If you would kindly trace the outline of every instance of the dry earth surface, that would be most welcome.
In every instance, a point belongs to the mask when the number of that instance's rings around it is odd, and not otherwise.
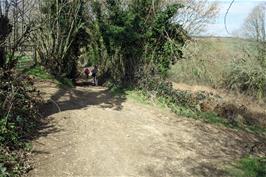
[[[259,140],[252,134],[203,123],[199,121],[176,116],[167,110],[163,110],[155,106],[144,105],[133,100],[127,99],[127,96],[112,96],[106,88],[98,87],[79,87],[72,89],[64,89],[56,87],[53,83],[44,82],[38,84],[44,98],[47,102],[42,110],[45,117],[46,124],[41,127],[39,138],[33,142],[33,170],[26,176],[35,177],[63,177],[67,176],[71,177],[102,176],[149,176],[153,177],[162,176],[178,176],[182,177],[191,176],[229,176],[223,169],[226,165],[246,154],[248,145]],[[54,104],[58,104],[59,108]]]

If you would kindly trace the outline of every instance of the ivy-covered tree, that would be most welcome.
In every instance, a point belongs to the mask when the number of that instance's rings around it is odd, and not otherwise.
[[[95,1],[93,7],[97,22],[99,26],[99,32],[102,36],[104,47],[106,50],[109,57],[108,58],[110,64],[109,71],[111,70],[112,77],[118,82],[124,84],[131,84],[135,82],[139,74],[145,74],[145,68],[152,66],[149,70],[157,71],[164,76],[172,63],[182,55],[181,48],[184,44],[187,38],[187,34],[180,24],[175,23],[174,18],[177,12],[183,6],[179,4],[172,4],[165,6],[164,5],[162,0],[132,0],[128,1],[114,0],[106,0],[103,2]]]

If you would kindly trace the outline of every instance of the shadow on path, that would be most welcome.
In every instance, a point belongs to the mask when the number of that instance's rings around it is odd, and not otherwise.
[[[62,112],[70,110],[79,110],[84,109],[91,106],[97,106],[101,108],[106,108],[113,109],[118,111],[123,108],[122,103],[126,101],[126,97],[124,93],[115,96],[111,94],[109,90],[105,88],[101,87],[86,86],[73,88],[67,88],[57,87],[56,84],[47,82],[37,83],[37,87],[41,92],[41,96],[44,97],[46,101],[40,106],[40,111],[41,119],[38,124],[36,130],[30,135],[28,139],[32,141],[34,140],[38,140],[39,138],[57,134],[65,131],[56,125],[57,124],[52,123],[56,118],[52,115]],[[34,154],[46,154],[46,152],[38,151],[33,151]],[[38,143],[37,141],[34,143]]]
[[[124,107],[122,107],[122,103],[126,101],[126,97],[124,93],[115,96],[111,94],[109,90],[105,88],[99,87],[90,87],[86,86],[88,87],[65,88],[58,88],[55,93],[51,95],[49,100],[45,104],[41,106],[41,114],[45,117],[47,117],[56,113],[71,110],[77,110],[85,108],[91,106],[98,106],[104,108],[111,108],[115,110],[120,110]]]

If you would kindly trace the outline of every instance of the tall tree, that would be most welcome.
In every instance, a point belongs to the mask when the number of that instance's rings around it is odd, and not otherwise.
[[[32,38],[37,44],[38,52],[40,56],[41,62],[49,71],[56,76],[61,77],[66,77],[71,79],[75,79],[77,72],[77,63],[79,52],[80,47],[86,39],[85,34],[86,36],[86,31],[84,29],[84,24],[85,24],[83,16],[84,0],[78,0],[74,1],[70,0],[46,0],[40,3],[41,15],[36,19],[41,27],[34,34]]]
[[[248,16],[245,21],[243,28],[244,32],[244,35],[250,38],[252,38],[259,42],[261,42],[266,41],[266,4],[265,2],[256,6]]]
[[[264,2],[256,6],[248,16],[245,21],[242,29],[243,31],[243,35],[256,41],[257,46],[258,56],[257,57],[261,64],[266,67],[266,3]]]
[[[184,5],[184,8],[183,8],[176,14],[175,19],[178,23],[182,25],[185,30],[191,35],[198,35],[206,30],[206,26],[214,21],[217,16],[219,12],[219,5],[218,1],[214,1],[210,2],[209,0],[163,0],[166,1],[164,2],[169,4],[176,3],[180,3]]]

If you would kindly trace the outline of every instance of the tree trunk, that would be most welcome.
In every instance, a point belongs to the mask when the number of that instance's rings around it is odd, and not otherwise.
[[[4,47],[0,47],[0,68],[4,68],[6,59],[5,56],[5,48]]]
[[[4,15],[0,15],[0,67],[3,68],[4,68],[6,60],[5,51],[5,41],[7,37],[10,33],[12,28],[11,27],[9,23],[9,19],[5,16]]]

